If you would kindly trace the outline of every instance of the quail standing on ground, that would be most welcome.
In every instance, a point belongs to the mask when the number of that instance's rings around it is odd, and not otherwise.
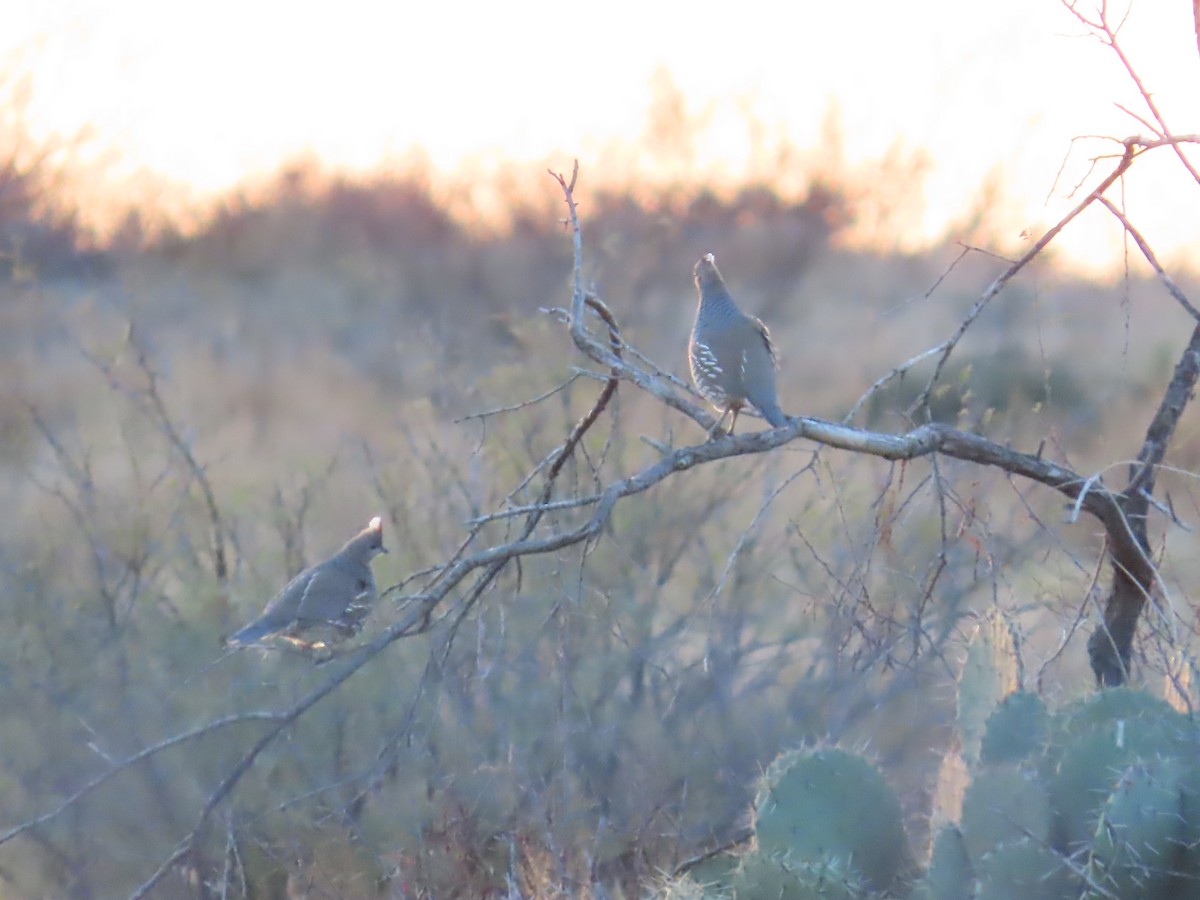
[[[303,571],[294,577],[267,606],[258,618],[232,635],[227,642],[230,646],[242,646],[256,643],[267,637],[277,635],[300,646],[313,647],[323,645],[325,641],[311,642],[298,638],[300,634],[314,628],[328,629],[339,638],[348,638],[357,632],[377,597],[377,590],[370,564],[375,555],[387,552],[382,541],[382,520],[377,516],[357,535],[345,544],[334,556]]]
[[[714,255],[708,252],[693,268],[698,294],[698,307],[689,345],[689,360],[692,377],[699,392],[722,413],[710,434],[717,434],[727,415],[733,414],[729,430],[732,435],[739,411],[748,405],[754,408],[775,428],[788,424],[788,419],[779,406],[776,387],[776,356],[767,328],[759,319],[745,314],[735,304],[717,268]]]

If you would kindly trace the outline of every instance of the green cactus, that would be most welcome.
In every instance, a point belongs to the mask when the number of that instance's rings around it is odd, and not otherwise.
[[[1030,758],[1043,751],[1049,729],[1050,717],[1043,702],[1036,694],[1026,691],[1016,691],[1003,698],[986,721],[980,752],[980,761],[986,764],[1016,763]]]
[[[725,898],[732,898],[732,894],[725,892],[687,876],[666,879],[655,885],[651,896],[656,900],[725,900]]]
[[[1055,846],[1070,851],[1090,845],[1102,810],[1122,772],[1139,760],[1195,754],[1196,746],[1192,725],[1166,703],[1145,693],[1126,688],[1104,690],[1069,706],[1053,718],[1048,747],[1040,765],[1055,818],[1052,840]]]
[[[1183,798],[1186,784],[1192,780],[1192,766],[1177,758],[1136,762],[1123,772],[1105,805],[1094,838],[1089,866],[1093,880],[1120,897],[1165,897],[1179,881],[1184,868],[1189,827],[1185,817]]]
[[[964,844],[971,859],[977,866],[984,855],[1007,843],[1014,843],[1027,838],[1043,843],[1048,841],[1051,829],[1052,813],[1043,787],[1032,773],[1013,766],[980,771],[968,787],[964,796],[961,828]]]
[[[730,853],[720,853],[703,860],[689,868],[686,874],[692,882],[709,888],[728,886],[732,874],[739,864],[740,858]]]
[[[963,836],[955,825],[946,825],[940,831],[934,842],[929,866],[921,886],[928,900],[969,900],[973,895],[974,872]]]
[[[1077,898],[1090,887],[1098,898],[1200,897],[1190,887],[1200,882],[1200,744],[1196,725],[1164,701],[1130,687],[1104,690],[1076,701],[1050,715],[1036,694],[1005,690],[1020,678],[1011,630],[999,614],[989,614],[973,637],[960,682],[958,706],[962,747],[972,779],[962,795],[958,832],[949,827],[940,832],[928,870],[915,895],[927,900],[973,896],[965,885],[973,871],[975,900],[994,897]],[[1086,862],[1087,881],[1066,863],[1068,855]]]
[[[925,877],[912,885],[912,859],[902,827],[899,804],[876,769],[857,755],[831,748],[786,753],[773,763],[759,785],[756,801],[757,851],[743,858],[736,871],[722,882],[736,900],[901,896],[916,900],[1078,900],[1080,896],[1146,900],[1200,896],[1192,887],[1200,882],[1200,738],[1195,724],[1162,701],[1127,687],[1102,691],[1049,714],[1038,696],[1013,690],[1020,674],[1011,632],[1003,618],[993,614],[979,628],[960,686],[959,707],[966,747],[972,729],[969,696],[984,704],[999,699],[979,722],[973,765],[952,749],[943,762],[933,813],[959,820],[939,830]]]
[[[776,854],[759,851],[744,856],[732,879],[732,894],[735,900],[866,900],[873,895],[859,875],[843,860],[836,858],[796,861],[787,854]]]
[[[1200,757],[1199,748],[1193,748],[1191,755],[1183,758],[1189,763],[1185,776],[1180,783],[1180,793],[1183,830],[1180,836],[1184,849],[1179,860],[1180,869],[1193,884],[1200,883]]]
[[[1143,734],[1147,727],[1154,729],[1159,737],[1177,741],[1191,739],[1192,733],[1185,718],[1164,701],[1145,692],[1127,687],[1119,687],[1101,690],[1074,701],[1056,713],[1050,737],[1053,742],[1061,743],[1070,738],[1100,732],[1111,735],[1116,741],[1121,738],[1122,723],[1135,724],[1128,730],[1131,737]]]
[[[993,609],[983,618],[968,645],[965,663],[959,679],[957,721],[963,756],[970,765],[978,759],[986,721],[998,703],[1005,697],[1020,688],[1021,668],[1015,632],[1006,617],[999,610]]]
[[[1078,883],[1066,862],[1044,844],[1027,838],[1001,846],[984,856],[978,863],[977,870],[979,878],[976,900],[1070,900],[1077,900],[1080,894]]]
[[[780,756],[763,776],[756,798],[755,828],[759,849],[766,854],[786,854],[789,859],[825,866],[831,860],[843,860],[861,875],[871,890],[886,891],[904,884],[911,875],[913,864],[898,800],[876,768],[861,757],[839,749],[797,750]]]

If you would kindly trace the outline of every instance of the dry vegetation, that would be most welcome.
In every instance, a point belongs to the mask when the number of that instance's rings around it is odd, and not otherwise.
[[[780,749],[823,739],[867,749],[884,766],[919,831],[947,731],[964,630],[982,609],[1004,607],[1024,632],[1027,683],[1054,697],[1091,684],[1086,644],[1101,618],[1106,573],[1102,530],[1047,487],[942,455],[896,463],[793,440],[768,453],[744,451],[692,467],[618,503],[595,538],[475,573],[426,610],[421,597],[470,536],[469,554],[521,538],[528,517],[488,515],[539,500],[552,456],[595,402],[609,373],[578,353],[552,308],[571,303],[572,241],[554,181],[541,200],[515,204],[506,228],[484,232],[449,214],[419,177],[346,180],[292,170],[258,200],[232,200],[195,234],[123,235],[101,253],[47,198],[44,161],[12,159],[0,224],[10,265],[0,290],[0,586],[6,625],[0,641],[0,892],[6,896],[323,897],[636,896],[681,861],[739,836],[756,774]],[[687,273],[700,253],[713,250],[742,305],[767,319],[783,358],[779,390],[787,413],[840,421],[880,377],[949,336],[1008,262],[949,243],[914,256],[849,250],[840,240],[858,200],[825,180],[791,201],[759,183],[722,196],[687,186],[629,194],[576,190],[585,237],[582,276],[618,319],[623,341],[681,377],[694,297]],[[1037,257],[976,318],[921,407],[933,359],[872,392],[851,424],[899,433],[931,417],[1121,485],[1195,321],[1157,279],[1133,273],[1107,284],[1069,277]],[[375,566],[386,593],[360,638],[371,654],[318,665],[287,652],[223,652],[220,639],[254,614],[289,574],[323,556],[376,511],[384,514],[391,553]],[[1196,582],[1199,443],[1185,414],[1159,473],[1149,544],[1159,581],[1133,650],[1131,680],[1156,687],[1197,650],[1189,587]],[[557,499],[588,496],[705,437],[702,425],[624,380],[554,480]],[[591,509],[568,506],[544,511],[530,533],[543,539],[575,530]]]

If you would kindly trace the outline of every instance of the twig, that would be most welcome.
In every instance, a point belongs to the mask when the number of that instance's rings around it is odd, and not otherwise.
[[[526,515],[539,510],[543,512],[582,507],[594,504],[600,499],[599,494],[590,496],[571,498],[504,509],[481,515],[468,521],[468,525],[482,524],[493,521]]]
[[[1135,148],[1145,144],[1140,138],[1129,138],[1124,143],[1124,151],[1116,167],[1089,195],[1042,235],[1029,250],[1007,268],[983,293],[967,313],[953,335],[935,349],[941,354],[926,386],[909,409],[916,410],[925,407],[953,350],[990,301],[996,296],[1013,277],[1048,246],[1067,225],[1097,199],[1129,168],[1135,157]]]
[[[1099,33],[1098,37],[1113,50],[1137,89],[1158,127],[1155,132],[1162,138],[1168,140],[1180,162],[1195,181],[1200,185],[1200,175],[1182,152],[1181,142],[1172,139],[1172,134],[1154,100],[1152,92],[1147,89],[1118,41],[1117,36],[1123,22],[1114,27],[1109,23],[1106,4],[1101,4],[1096,21],[1089,19],[1077,9],[1077,5],[1064,1],[1064,6],[1082,23]],[[1127,16],[1131,7],[1126,10]]]
[[[219,584],[227,586],[229,571],[224,528],[215,493],[205,467],[199,463],[192,448],[176,423],[161,395],[157,370],[150,360],[148,352],[137,337],[134,325],[131,320],[127,325],[126,341],[133,350],[138,367],[146,379],[146,387],[142,390],[131,389],[122,384],[111,365],[81,345],[79,349],[82,355],[102,373],[112,389],[142,407],[168,441],[177,451],[199,486],[210,523],[213,543],[214,571]]]
[[[741,829],[728,839],[717,846],[698,855],[692,857],[678,864],[672,872],[672,877],[680,877],[702,863],[714,857],[731,851],[749,842],[754,834],[753,829],[747,827]]]
[[[1099,201],[1111,212],[1134,241],[1170,294],[1196,321],[1200,323],[1200,311],[1191,303],[1183,292],[1162,267],[1152,249],[1141,234],[1118,207],[1105,197],[1100,197]]]
[[[53,809],[0,834],[0,846],[20,835],[53,819],[127,768],[155,756],[163,751],[223,728],[247,722],[264,722],[275,723],[282,720],[282,714],[266,712],[252,712],[229,715],[171,737],[145,748],[121,761],[87,783]]]
[[[553,388],[535,397],[513,404],[465,415],[454,419],[455,424],[477,419],[484,419],[521,410],[550,398],[563,391],[577,380],[579,374],[573,374],[569,379]]]

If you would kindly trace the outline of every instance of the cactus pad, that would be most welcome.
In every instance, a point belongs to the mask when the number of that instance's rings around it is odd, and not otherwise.
[[[1025,691],[1017,691],[1006,696],[994,710],[987,720],[980,750],[980,760],[986,764],[1015,763],[1030,758],[1042,750],[1046,740],[1049,726],[1049,716],[1042,700],[1035,694]]]
[[[968,645],[966,659],[959,680],[957,720],[963,755],[969,764],[978,759],[985,723],[998,703],[1005,697],[1020,688],[1021,670],[1015,633],[1007,618],[998,610],[993,609],[983,618]]]
[[[840,749],[799,750],[784,754],[771,765],[761,780],[756,800],[756,834],[760,850],[769,854],[785,854],[793,860],[824,864],[831,860],[844,860],[861,874],[868,886],[877,891],[888,890],[911,874],[912,861],[898,800],[877,769],[861,757]]]

